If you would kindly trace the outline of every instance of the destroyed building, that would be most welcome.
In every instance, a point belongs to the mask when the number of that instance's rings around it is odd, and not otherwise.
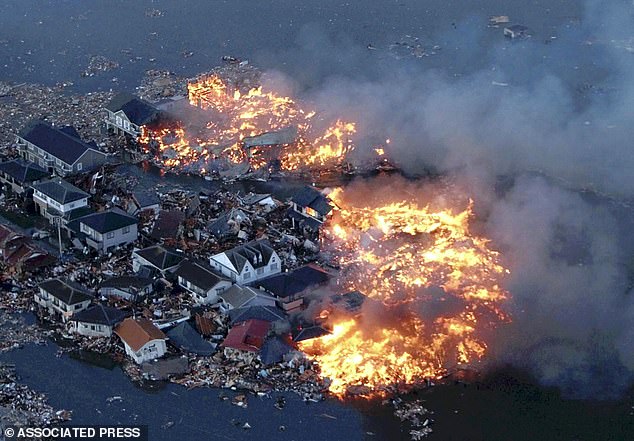
[[[183,259],[185,258],[183,254],[166,248],[160,245],[155,245],[142,249],[134,250],[132,255],[133,271],[138,273],[142,267],[148,267],[160,273],[164,278],[167,274],[172,273],[176,270]]]
[[[114,328],[114,333],[120,338],[124,345],[125,352],[138,364],[158,358],[162,357],[167,352],[167,348],[166,344],[167,338],[163,332],[159,329],[149,320],[145,318],[132,318],[128,317]]]
[[[99,150],[94,143],[87,143],[82,140],[76,130],[72,127],[66,127],[56,128],[43,121],[32,121],[19,134],[16,141],[19,153],[25,160],[36,163],[51,173],[55,173],[62,176],[88,171],[96,168],[106,163],[108,159],[107,155]]]
[[[305,186],[291,197],[291,205],[287,213],[291,220],[293,227],[301,230],[305,229],[317,231],[321,226],[333,209],[333,205],[329,198],[313,187]]]
[[[326,271],[315,265],[307,265],[291,271],[275,275],[258,281],[256,285],[262,289],[274,295],[277,299],[279,306],[286,311],[291,311],[301,308],[304,304],[304,300],[305,296],[310,290],[329,283],[330,276]]]
[[[137,275],[124,275],[109,278],[98,285],[98,292],[100,296],[119,298],[134,302],[141,300],[145,298],[154,291],[154,283],[153,279],[144,277]]]

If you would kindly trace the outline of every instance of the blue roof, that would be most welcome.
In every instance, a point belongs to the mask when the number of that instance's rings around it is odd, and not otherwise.
[[[208,356],[213,354],[216,349],[216,345],[206,341],[188,322],[182,322],[167,332],[170,342],[181,350],[203,356]]]
[[[130,94],[122,93],[113,98],[105,108],[115,113],[119,111],[123,111],[128,119],[133,123],[140,126],[147,124],[155,120],[159,114],[159,110],[147,102]]]
[[[20,159],[16,159],[6,162],[0,163],[0,171],[12,177],[16,181],[21,184],[29,183],[50,176],[50,173],[37,164]]]
[[[330,280],[330,275],[319,267],[307,265],[290,272],[278,274],[261,280],[256,283],[259,286],[280,298],[285,298],[293,296],[313,286],[323,284]]]
[[[90,144],[83,141],[78,137],[75,129],[69,128],[55,128],[42,121],[32,121],[21,131],[20,136],[27,141],[40,148],[56,158],[60,159],[69,165],[73,164],[89,149],[97,150],[95,145]]]

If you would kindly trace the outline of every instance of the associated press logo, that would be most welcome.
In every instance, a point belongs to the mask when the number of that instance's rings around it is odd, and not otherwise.
[[[4,430],[4,434],[6,438],[13,438],[15,434],[15,430],[14,429],[9,427]]]

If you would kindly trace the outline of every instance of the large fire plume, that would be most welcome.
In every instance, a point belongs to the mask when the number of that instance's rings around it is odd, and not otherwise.
[[[458,210],[441,203],[431,201],[423,202],[417,195],[422,191],[399,180],[357,189],[351,187],[336,190],[329,195],[339,209],[324,227],[324,247],[335,251],[342,269],[340,278],[341,290],[358,290],[368,297],[362,313],[357,315],[333,314],[329,317],[332,333],[323,337],[301,343],[301,349],[318,361],[322,376],[331,379],[330,391],[338,395],[345,394],[350,386],[363,386],[374,393],[444,375],[451,367],[468,365],[482,359],[487,349],[484,335],[498,324],[509,319],[500,307],[508,295],[500,286],[501,279],[509,272],[500,263],[498,254],[485,238],[471,234],[472,204],[467,199]]]
[[[186,120],[174,122],[169,127],[145,129],[140,139],[141,145],[155,150],[165,166],[173,168],[198,167],[204,174],[206,165],[210,160],[225,159],[233,163],[248,162],[254,170],[271,163],[274,158],[282,170],[294,170],[304,167],[330,167],[340,164],[353,148],[351,137],[355,132],[355,123],[337,120],[329,124],[319,118],[314,110],[306,110],[295,100],[259,86],[245,91],[232,86],[217,75],[204,75],[188,83],[188,98],[191,105],[206,111],[208,118],[203,127],[191,128]],[[253,137],[263,137],[257,141]]]

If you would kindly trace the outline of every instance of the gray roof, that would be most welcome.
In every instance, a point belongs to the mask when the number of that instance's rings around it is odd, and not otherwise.
[[[119,288],[124,290],[127,289],[137,290],[142,289],[153,283],[152,279],[144,277],[132,275],[125,275],[123,276],[118,276],[110,278],[102,282],[99,286],[99,288]]]
[[[200,288],[206,290],[210,289],[222,281],[229,281],[229,279],[216,272],[208,266],[202,263],[193,261],[186,259],[181,264],[175,272],[175,275],[179,276]]]
[[[33,188],[37,190],[61,204],[64,204],[83,199],[84,198],[88,198],[90,195],[82,190],[67,182],[60,178],[56,178],[42,182],[33,186]]]
[[[208,356],[213,354],[216,349],[216,345],[207,341],[187,322],[182,322],[166,333],[169,338],[171,343],[183,351],[192,353],[203,356]]]
[[[259,146],[270,146],[296,143],[298,133],[296,127],[290,126],[277,131],[268,132],[255,136],[245,137],[243,140],[243,145],[248,148]]]
[[[133,198],[137,205],[141,208],[147,207],[159,204],[160,206],[160,199],[158,195],[155,191],[134,191],[133,194]]]
[[[161,210],[154,224],[150,237],[157,240],[169,238],[175,238],[178,234],[178,229],[185,219],[186,216],[184,212],[175,210],[169,211]]]
[[[208,230],[217,238],[221,238],[232,235],[237,235],[238,231],[234,226],[233,223],[239,224],[249,219],[245,212],[240,209],[232,208],[222,213],[216,220],[209,223]]]
[[[65,279],[58,278],[45,281],[39,284],[39,287],[43,289],[48,293],[68,305],[71,305],[84,302],[84,301],[93,299],[92,293],[84,287],[78,284]]]
[[[231,324],[237,323],[252,319],[256,319],[271,322],[282,321],[287,320],[287,316],[283,310],[275,306],[265,305],[257,305],[253,306],[250,306],[233,309],[229,311],[229,315]]]
[[[89,149],[97,150],[95,145],[84,142],[79,137],[76,130],[71,127],[56,128],[42,121],[32,121],[20,132],[20,136],[24,139],[55,157],[60,159],[67,164],[72,165]]]
[[[140,126],[153,122],[159,116],[159,110],[149,103],[139,98],[127,93],[120,93],[111,100],[105,108],[113,112],[123,111],[128,119],[133,123]]]
[[[221,293],[219,295],[225,302],[234,308],[241,308],[252,300],[258,297],[274,300],[274,297],[262,290],[249,287],[241,287],[238,285],[233,285],[232,287]]]
[[[16,159],[6,162],[0,163],[0,171],[13,178],[17,182],[21,184],[30,183],[50,176],[52,174],[37,164],[20,159]]]
[[[150,247],[135,251],[135,253],[152,264],[154,266],[159,269],[164,270],[178,265],[185,257],[180,253],[170,250],[159,245],[155,245]]]
[[[268,240],[260,240],[256,241],[253,241],[226,251],[225,254],[237,270],[240,274],[247,261],[255,268],[266,266],[274,251]],[[261,259],[257,262],[258,255]]]
[[[137,218],[128,215],[116,210],[109,210],[87,215],[76,220],[86,225],[96,231],[103,234],[104,233],[115,231],[124,227],[133,225],[138,223]]]

